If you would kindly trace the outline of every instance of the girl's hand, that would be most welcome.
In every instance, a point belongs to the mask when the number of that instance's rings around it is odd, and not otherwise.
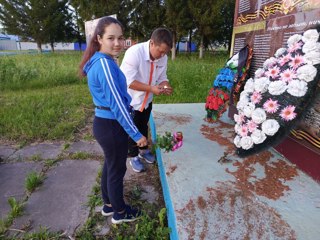
[[[142,147],[147,146],[147,140],[145,136],[141,136],[143,137],[141,138],[136,142],[138,147]]]

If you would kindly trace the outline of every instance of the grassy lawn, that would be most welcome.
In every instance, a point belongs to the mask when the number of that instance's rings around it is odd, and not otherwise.
[[[75,133],[82,128],[93,113],[93,107],[90,94],[85,79],[80,80],[77,76],[77,68],[82,55],[76,52],[5,56],[0,56],[0,99],[1,103],[0,114],[0,141],[29,142],[48,140],[72,140]],[[171,96],[155,96],[154,103],[188,103],[205,102],[206,96],[214,77],[227,59],[227,54],[207,54],[201,61],[196,54],[183,54],[178,55],[176,61],[168,60],[168,76],[175,93]]]

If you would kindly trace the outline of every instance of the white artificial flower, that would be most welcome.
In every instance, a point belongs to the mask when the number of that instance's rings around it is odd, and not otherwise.
[[[307,91],[308,87],[306,82],[305,81],[295,80],[291,80],[293,81],[289,82],[287,92],[293,96],[297,97],[301,97],[305,95]]]
[[[244,87],[244,91],[249,92],[247,93],[252,93],[254,90],[254,82],[252,78],[249,78],[246,82],[246,83]]]
[[[287,41],[288,47],[290,47],[294,45],[294,44],[299,42],[302,38],[303,37],[299,34],[295,34],[290,37],[289,38]]]
[[[261,77],[263,78],[259,78],[255,79],[254,83],[254,87],[255,91],[263,93],[267,91],[269,83],[270,83],[270,80],[266,77]]]
[[[258,124],[260,124],[266,120],[266,113],[264,109],[260,108],[256,108],[252,113],[251,117],[254,122]]]
[[[237,67],[238,66],[239,54],[238,52],[237,54],[232,57],[227,63],[227,64],[229,67],[232,63],[232,67]]]
[[[269,135],[267,136],[272,136],[279,130],[280,126],[278,122],[276,120],[272,119],[268,119],[262,123],[262,127],[261,127],[264,134]]]
[[[261,68],[258,68],[255,72],[255,78],[259,78],[263,76],[265,72],[265,70]]]
[[[306,61],[307,62],[313,65],[319,64],[320,62],[320,52],[316,51],[312,51],[314,52],[310,52],[304,55],[304,57]]]
[[[244,101],[249,102],[249,92],[248,92],[244,90],[244,91],[241,92],[240,95],[239,99],[240,101]]]
[[[305,42],[314,42],[314,43],[318,41],[319,37],[319,34],[317,30],[315,29],[310,29],[305,32],[304,33],[302,37],[302,41]]]
[[[247,106],[247,105],[249,102],[248,98],[247,100],[243,99],[241,100],[237,103],[237,108],[239,111],[243,111],[244,107]]]
[[[283,81],[279,80],[280,81],[273,81],[269,84],[268,89],[269,93],[273,95],[280,95],[285,92],[287,88],[287,84]]]
[[[251,117],[252,113],[255,109],[255,105],[251,102],[250,102],[243,108],[243,112],[246,117]]]
[[[286,52],[286,48],[279,48],[274,55],[275,55],[276,58],[278,58],[283,54]]]
[[[249,136],[244,136],[246,137],[242,137],[240,141],[240,144],[241,148],[245,149],[246,150],[250,149],[250,147],[251,149],[253,145],[253,141],[251,137]]]
[[[235,124],[234,131],[235,129],[235,133],[240,134],[241,130],[241,125],[239,124]]]
[[[253,139],[254,144],[259,144],[265,141],[266,137],[266,136],[261,130],[257,129],[251,134],[252,141]]]
[[[237,148],[240,148],[241,146],[240,142],[241,140],[240,136],[237,135],[234,139],[234,143]]]
[[[312,65],[309,64],[305,65],[304,65],[297,69],[297,76],[299,80],[304,80],[302,81],[308,82],[313,81],[317,73],[317,69]],[[319,58],[320,60],[320,55]]]
[[[303,46],[302,49],[303,53],[308,54],[306,53],[314,52],[318,52],[319,55],[320,51],[320,43],[318,42],[314,42],[308,41],[310,42],[306,42]]]
[[[266,60],[263,64],[263,68],[266,69],[273,67],[277,62],[277,59],[273,57],[270,57],[270,58]]]

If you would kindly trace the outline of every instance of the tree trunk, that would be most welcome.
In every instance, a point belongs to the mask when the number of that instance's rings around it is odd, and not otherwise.
[[[52,42],[50,43],[51,49],[51,51],[54,52],[54,42]]]
[[[42,52],[41,43],[42,42],[37,42],[37,45],[38,53],[41,53]]]
[[[172,60],[174,61],[176,57],[176,33],[174,30],[173,35],[173,46],[171,52],[172,56]]]
[[[204,54],[204,50],[203,39],[204,38],[203,35],[201,37],[199,53],[199,59],[202,59]]]
[[[188,41],[189,39],[188,44],[188,51],[191,55],[192,49],[191,50],[192,47],[192,29],[190,29],[189,32],[189,37]]]

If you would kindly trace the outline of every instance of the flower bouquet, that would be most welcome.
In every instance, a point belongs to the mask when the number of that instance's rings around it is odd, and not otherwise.
[[[247,80],[237,105],[238,113],[234,115],[236,135],[234,141],[239,156],[245,156],[256,153],[265,149],[270,146],[276,145],[286,137],[304,113],[312,101],[320,76],[320,51],[319,32],[315,29],[306,30],[303,35],[296,34],[290,37],[287,42],[287,48],[281,48],[276,51],[275,55],[264,62],[263,67],[257,70],[254,77]]]
[[[209,92],[209,97],[208,95],[205,107],[207,112],[207,118],[212,120],[215,121],[219,118],[220,118],[222,114],[226,111],[229,98],[229,94],[221,89],[213,88],[211,88]]]
[[[226,110],[227,110],[228,104],[232,90],[235,84],[237,84],[237,91],[233,91],[234,99],[237,99],[237,95],[236,95],[241,88],[247,78],[247,72],[248,72],[252,55],[252,49],[247,46],[242,48],[238,53],[234,55],[229,59],[225,65],[225,67],[220,70],[213,83],[213,88],[210,89],[207,97],[206,102],[205,108],[207,112],[207,120],[212,121],[217,121]]]
[[[157,135],[157,140],[155,146],[165,150],[165,152],[174,151],[181,147],[183,143],[183,137],[182,132],[175,132],[172,134],[169,132],[165,132],[165,133],[163,136]]]

